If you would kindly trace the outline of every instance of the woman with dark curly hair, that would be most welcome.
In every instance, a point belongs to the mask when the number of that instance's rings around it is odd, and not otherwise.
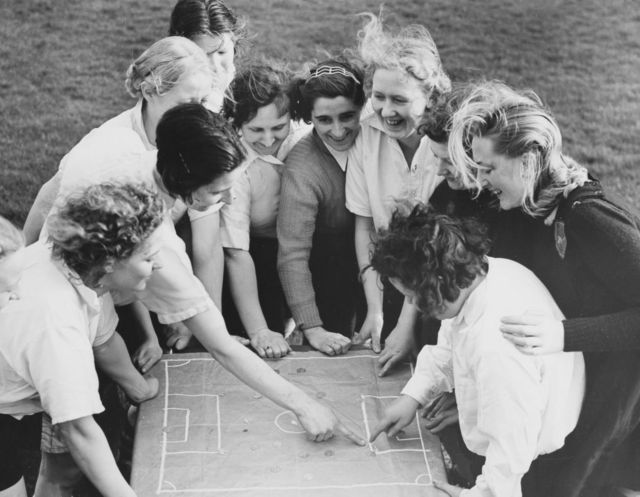
[[[383,418],[372,431],[372,442],[383,430],[391,437],[414,419],[417,408],[431,402],[443,392],[455,391],[463,440],[472,453],[483,458],[481,472],[468,494],[517,497],[525,490],[536,471],[529,467],[539,455],[552,452],[560,448],[577,423],[584,392],[584,361],[581,353],[564,353],[536,358],[524,355],[502,337],[499,318],[506,313],[522,312],[535,302],[542,314],[561,318],[562,314],[543,284],[525,267],[509,260],[487,257],[489,245],[484,228],[472,220],[458,220],[432,212],[418,204],[409,215],[395,213],[387,229],[379,232],[371,260],[372,267],[424,313],[442,321],[437,345],[424,347],[419,355],[415,372],[397,400],[386,409]],[[452,496],[457,496],[462,489],[440,482],[433,483]]]
[[[367,23],[359,34],[359,51],[367,72],[365,84],[370,87],[373,113],[362,119],[360,133],[349,153],[349,164],[346,177],[346,206],[355,216],[355,246],[360,269],[369,266],[370,245],[376,230],[386,227],[393,211],[395,200],[402,200],[427,202],[438,183],[437,169],[428,138],[421,137],[417,130],[422,117],[450,87],[450,81],[442,66],[437,48],[430,34],[423,26],[412,25],[392,34],[382,27],[382,20],[369,13]],[[395,364],[414,351],[414,331],[416,327],[417,311],[392,288],[382,291],[375,271],[369,270],[361,274],[367,305],[367,315],[359,333],[359,342],[371,337],[374,351],[381,352],[379,360],[380,373],[384,374]],[[382,352],[380,343],[382,330],[387,337]]]
[[[42,460],[35,496],[69,495],[82,471],[104,496],[134,496],[133,492],[119,472],[104,434],[93,419],[93,415],[103,411],[94,363],[123,387],[132,399],[139,402],[156,394],[158,386],[156,379],[144,379],[132,365],[122,339],[115,331],[117,320],[109,292],[115,290],[142,290],[156,268],[156,259],[160,241],[156,233],[164,216],[162,203],[153,192],[141,186],[106,183],[92,186],[70,196],[48,220],[51,249],[41,242],[24,249],[25,265],[17,290],[21,299],[9,302],[0,315],[0,448],[4,460],[0,470],[0,489],[12,489],[8,495],[20,495],[21,479],[18,453],[21,417],[43,412]]]

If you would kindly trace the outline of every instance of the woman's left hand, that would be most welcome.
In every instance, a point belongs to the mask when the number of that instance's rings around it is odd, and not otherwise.
[[[163,351],[158,342],[157,339],[148,339],[142,343],[133,356],[133,360],[143,374],[148,372],[160,359],[162,356]]]
[[[464,488],[460,487],[446,483],[433,480],[433,485],[440,490],[444,492],[451,497],[458,497]]]
[[[528,311],[523,314],[515,316],[506,316],[501,319],[500,330],[505,338],[514,344],[522,353],[530,355],[536,355],[556,353],[564,351],[564,329],[562,321],[535,311]]]

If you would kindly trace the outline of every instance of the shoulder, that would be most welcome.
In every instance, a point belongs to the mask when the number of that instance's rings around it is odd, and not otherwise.
[[[563,200],[560,205],[561,217],[557,222],[564,222],[568,238],[575,237],[579,238],[598,239],[602,238],[614,240],[618,240],[627,238],[640,239],[639,221],[638,214],[616,197],[604,191],[597,182],[590,182],[572,192],[567,199]]]

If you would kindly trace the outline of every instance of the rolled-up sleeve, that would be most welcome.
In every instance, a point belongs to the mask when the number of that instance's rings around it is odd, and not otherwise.
[[[364,158],[364,146],[363,133],[360,133],[353,146],[349,151],[346,175],[346,208],[351,212],[357,215],[365,217],[372,217],[372,212],[370,204],[363,164]]]
[[[233,201],[229,204],[224,205],[220,211],[220,221],[222,246],[226,248],[233,248],[245,250],[249,250],[250,240],[251,206],[251,187],[249,177],[246,170],[244,170],[233,186]]]
[[[442,393],[453,391],[454,383],[452,361],[452,353],[446,330],[442,329],[439,334],[438,344],[434,346],[424,346],[417,359],[415,372],[403,389],[402,393],[415,399],[421,405],[426,405]]]

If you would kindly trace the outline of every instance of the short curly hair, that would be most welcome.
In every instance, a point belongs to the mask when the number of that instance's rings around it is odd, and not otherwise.
[[[164,208],[162,201],[156,192],[141,184],[121,184],[109,182],[94,185],[69,195],[47,220],[47,227],[52,248],[52,254],[55,259],[61,260],[86,283],[95,284],[106,274],[106,266],[112,262],[126,260],[144,243],[163,220]]]
[[[447,302],[453,302],[459,297],[461,289],[469,287],[477,276],[488,271],[488,263],[486,257],[490,247],[486,227],[472,219],[458,219],[433,212],[425,205],[417,204],[407,216],[400,208],[396,210],[387,229],[379,230],[371,260],[371,267],[379,273],[383,280],[396,279],[405,287],[415,293],[417,307],[428,316],[435,316]]]

